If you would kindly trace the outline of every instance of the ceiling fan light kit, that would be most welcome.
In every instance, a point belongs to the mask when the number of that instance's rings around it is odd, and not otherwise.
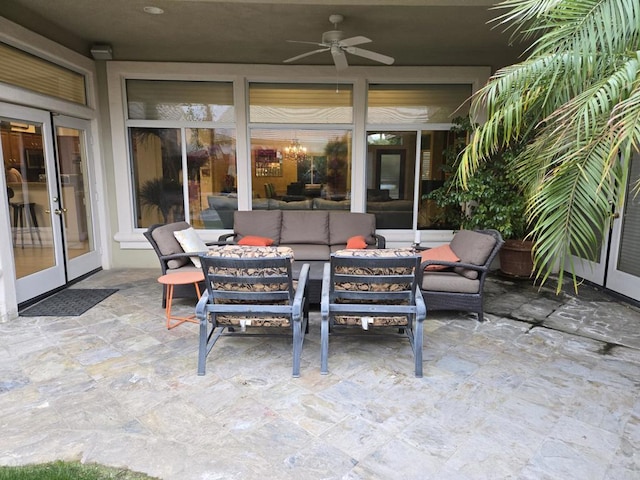
[[[301,43],[315,45],[323,48],[321,48],[286,59],[283,63],[290,63],[309,56],[319,53],[330,52],[337,70],[342,70],[348,67],[348,62],[345,53],[362,57],[387,65],[392,65],[395,58],[375,52],[356,47],[358,45],[372,42],[372,40],[363,36],[357,36],[344,39],[342,31],[338,30],[338,24],[345,20],[342,15],[334,14],[329,17],[329,21],[334,25],[334,29],[323,33],[321,38],[321,42],[317,42],[290,40],[287,42],[296,43]]]

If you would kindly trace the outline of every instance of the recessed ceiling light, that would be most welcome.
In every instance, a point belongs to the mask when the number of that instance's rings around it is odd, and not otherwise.
[[[152,6],[145,6],[143,9],[143,11],[149,14],[158,15],[163,14],[164,12],[164,10],[158,7]]]

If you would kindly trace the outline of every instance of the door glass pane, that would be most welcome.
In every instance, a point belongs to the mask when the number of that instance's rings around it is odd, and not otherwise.
[[[618,260],[618,270],[640,278],[640,257],[638,254],[638,246],[640,243],[640,195],[636,195],[634,191],[634,187],[640,179],[640,155],[635,155],[631,162],[629,178],[623,216],[622,221],[623,223],[620,244],[620,252]]]
[[[43,147],[42,128],[40,124],[5,118],[0,118],[0,130],[2,142],[2,154],[9,201],[9,212],[12,229],[13,248],[17,278],[21,278],[34,273],[55,266],[50,217],[48,213],[49,197],[46,173],[46,165]]]
[[[418,229],[454,229],[459,226],[450,224],[450,215],[443,208],[438,206],[435,200],[430,196],[433,192],[444,187],[445,181],[450,178],[453,173],[453,162],[456,155],[444,155],[447,151],[454,147],[456,133],[451,131],[422,131],[421,136],[419,197],[418,210]],[[459,205],[451,208],[460,209]]]
[[[367,212],[376,214],[376,226],[380,229],[412,229],[413,221],[415,156],[417,136],[416,132],[369,132],[367,136]]]
[[[71,259],[94,250],[93,230],[91,226],[91,216],[86,173],[86,147],[83,131],[71,128],[57,127],[56,132],[56,139],[59,167],[62,201],[64,216],[65,239],[67,251],[67,258]]]

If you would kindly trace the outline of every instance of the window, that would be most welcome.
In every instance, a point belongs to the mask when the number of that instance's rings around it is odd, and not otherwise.
[[[253,198],[252,203],[253,209],[331,209],[350,210],[351,133],[347,130],[294,130],[252,129],[251,134],[251,145]]]
[[[232,83],[129,80],[127,94],[129,122],[136,122],[128,127],[134,183],[135,227],[144,228],[153,224],[186,220],[196,228],[232,228],[233,211],[237,210],[236,145]],[[226,203],[224,209],[213,199],[224,198]],[[192,127],[193,122],[200,122],[203,127]]]
[[[249,85],[250,122],[258,125],[251,129],[251,140],[252,209],[332,209],[351,210],[350,190],[352,139],[351,126],[353,119],[353,87],[349,85],[321,84],[291,84],[253,83]],[[346,128],[328,128],[328,124],[336,125],[349,124]],[[277,124],[277,128],[264,128],[264,124]]]
[[[300,84],[251,83],[249,87],[250,123],[277,123],[284,124],[288,123],[321,124],[349,124],[353,122],[353,89],[352,85]]]
[[[469,98],[471,94],[471,85],[466,84],[458,85],[392,85],[370,84],[368,94],[368,102],[367,123],[372,124],[405,124],[428,123],[450,123],[454,112],[458,115],[467,115],[469,108]]]
[[[376,227],[382,229],[411,229],[413,224],[414,173],[415,169],[416,132],[374,132],[367,133],[367,198],[366,211],[376,215]]]
[[[83,75],[2,43],[0,43],[0,81],[57,98],[83,105],[87,104],[85,79]]]
[[[177,81],[143,80],[126,80],[128,119],[191,121],[222,123],[232,123],[236,120],[233,105],[233,83],[221,82],[199,82]]]

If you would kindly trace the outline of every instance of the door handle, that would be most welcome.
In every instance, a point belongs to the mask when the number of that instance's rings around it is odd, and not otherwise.
[[[62,215],[60,214],[65,213],[67,212],[67,209],[65,208],[61,208],[63,209],[58,209],[54,210],[54,213],[58,215]]]
[[[617,219],[620,218],[620,213],[618,212],[614,212],[613,215],[613,219]]]

